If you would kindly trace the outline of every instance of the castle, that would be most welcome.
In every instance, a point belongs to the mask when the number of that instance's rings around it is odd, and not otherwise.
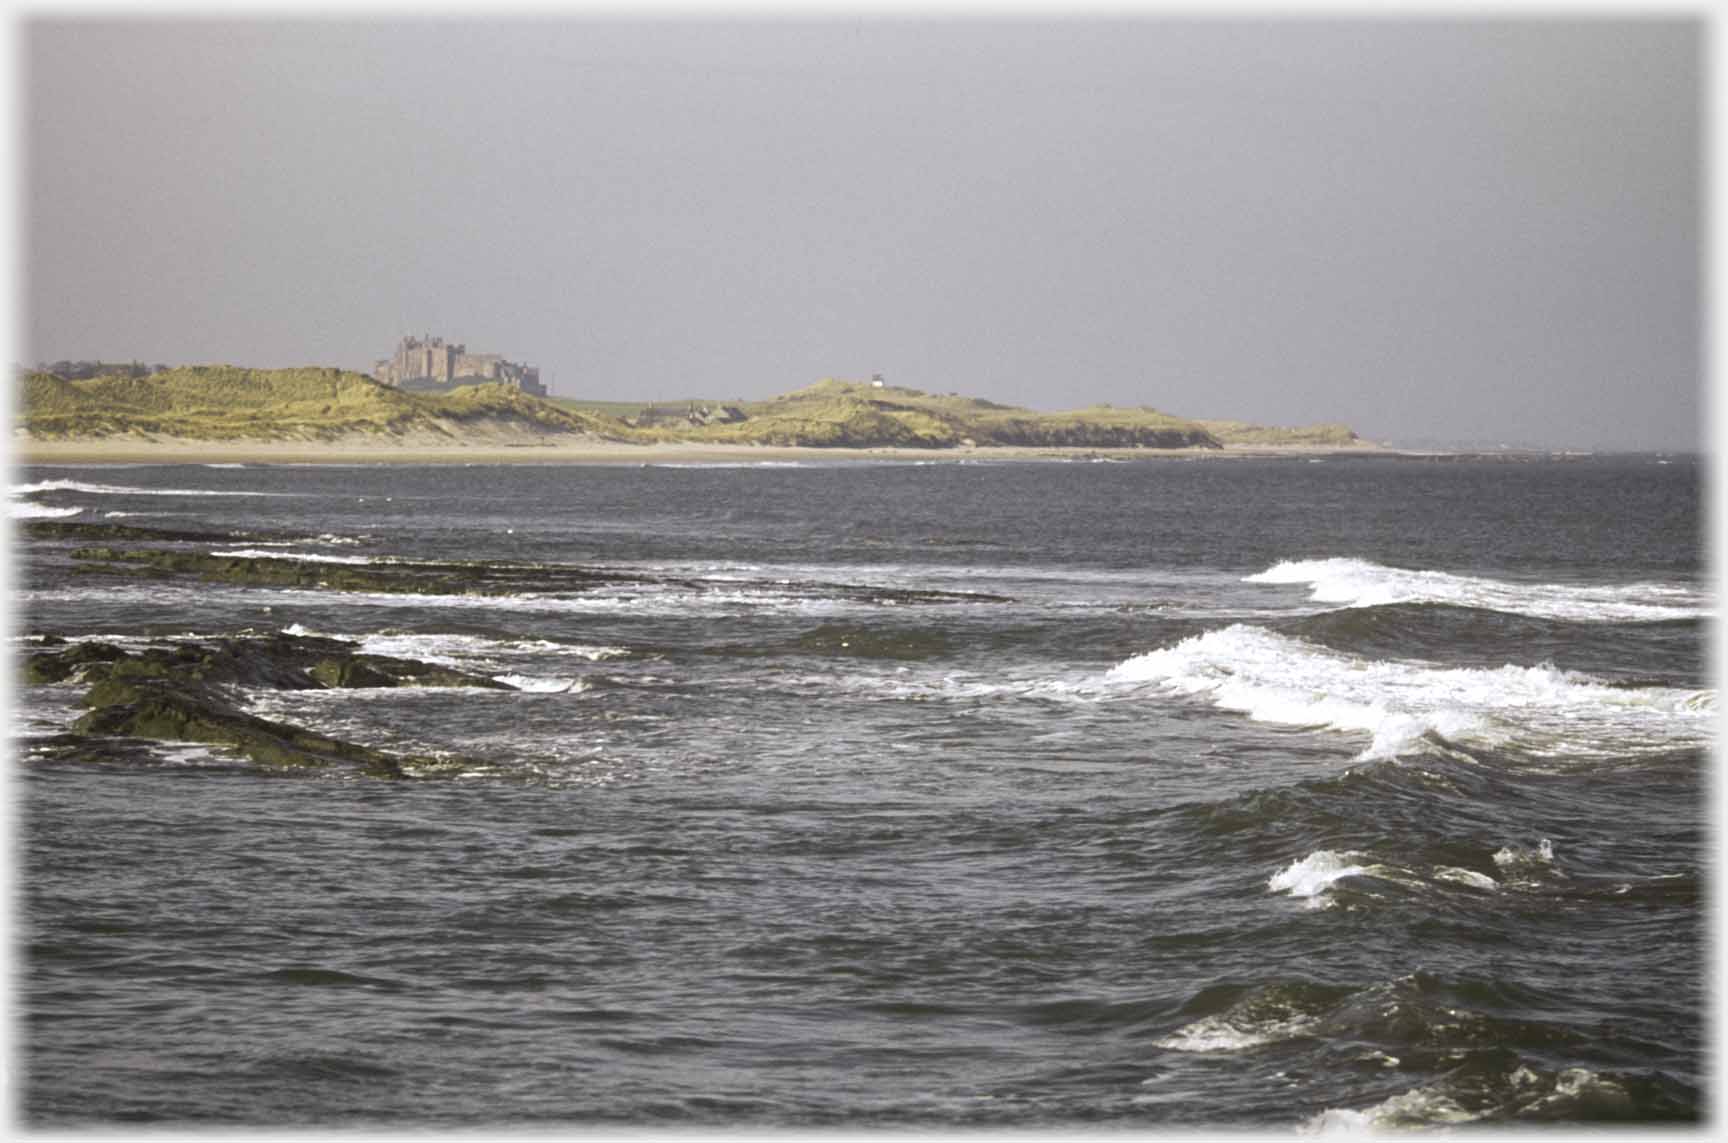
[[[531,395],[543,397],[549,394],[540,381],[538,368],[507,361],[497,354],[469,354],[462,344],[446,344],[443,338],[426,335],[421,338],[404,337],[392,357],[378,360],[372,374],[380,382],[395,387],[417,390],[447,391],[459,385],[495,382],[507,384]]]

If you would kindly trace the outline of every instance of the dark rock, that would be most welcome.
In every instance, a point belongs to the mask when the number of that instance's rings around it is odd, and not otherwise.
[[[127,652],[119,648],[95,642],[81,642],[59,651],[39,652],[28,657],[24,665],[24,680],[26,684],[58,683],[65,680],[94,663],[110,663],[127,658]],[[60,645],[64,640],[56,640]]]
[[[32,655],[24,672],[30,682],[56,682],[75,676],[92,684],[82,701],[90,710],[73,725],[82,735],[134,737],[213,744],[233,749],[262,767],[285,770],[345,768],[376,777],[399,778],[458,770],[477,764],[470,759],[396,756],[290,725],[259,718],[240,709],[226,688],[305,690],[329,687],[457,686],[514,689],[496,680],[414,660],[356,654],[351,643],[331,638],[270,633],[182,641],[135,652],[93,641]],[[81,751],[56,747],[52,756],[68,759],[122,760],[133,755],[114,751]]]
[[[336,688],[392,687],[400,685],[396,678],[378,670],[357,659],[327,659],[320,660],[306,671],[310,676],[327,687]]]
[[[244,557],[165,549],[135,549],[101,546],[73,549],[71,557],[98,565],[94,571],[125,575],[142,568],[154,574],[186,575],[209,581],[234,584],[402,594],[497,595],[578,593],[610,585],[673,587],[699,592],[710,586],[696,580],[643,573],[595,570],[567,565],[448,561],[429,561],[351,565],[282,557]],[[977,593],[883,588],[866,585],[809,581],[780,586],[822,597],[897,604],[983,603],[1008,602],[1007,597]]]
[[[74,729],[85,734],[140,737],[230,746],[260,765],[278,768],[325,768],[344,764],[370,776],[399,779],[406,776],[401,759],[358,745],[331,738],[288,724],[269,721],[241,712],[206,688],[111,680],[94,687],[84,701],[95,708],[75,722]]]
[[[103,643],[84,642],[62,651],[38,652],[26,661],[26,682],[58,682],[75,675],[82,681],[159,679],[230,684],[253,688],[300,690],[324,687],[429,686],[513,689],[488,677],[415,660],[357,653],[351,643],[331,638],[270,633],[261,635],[225,637],[150,647],[135,653]]]
[[[242,539],[253,541],[279,541],[309,538],[278,533],[244,530],[221,532],[168,529],[129,525],[51,520],[24,521],[21,530],[24,536],[33,539],[74,539],[88,541],[127,539],[166,542],[229,543]]]

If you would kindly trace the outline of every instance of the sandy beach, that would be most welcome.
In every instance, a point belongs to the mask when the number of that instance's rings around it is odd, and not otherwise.
[[[10,444],[10,458],[14,464],[250,463],[301,464],[701,464],[834,461],[937,461],[1212,460],[1257,457],[1286,457],[1421,456],[1366,443],[1355,446],[1229,446],[1224,448],[1138,449],[973,447],[952,449],[763,447],[742,445],[672,444],[639,445],[593,440],[561,440],[556,443],[454,445],[449,443],[354,441],[216,441],[114,437],[47,441],[15,438]]]

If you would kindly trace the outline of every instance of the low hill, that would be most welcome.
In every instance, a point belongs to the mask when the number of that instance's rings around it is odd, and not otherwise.
[[[1326,423],[1290,428],[1257,425],[1244,422],[1227,420],[1199,420],[1198,424],[1202,426],[1224,445],[1259,446],[1273,446],[1294,445],[1343,447],[1361,445],[1361,441],[1357,434],[1346,426],[1338,423]]]
[[[694,400],[639,407],[634,422],[647,439],[815,447],[952,447],[965,444],[988,446],[1121,448],[1218,447],[1219,443],[1200,424],[1146,408],[1123,409],[1101,406],[1067,412],[1045,413],[969,397],[930,394],[906,388],[829,379],[766,401],[724,403]],[[565,408],[596,411],[607,406],[575,401],[560,401]],[[688,410],[681,419],[666,415],[681,408]]]
[[[263,370],[219,365],[180,367],[146,376],[113,374],[71,381],[46,372],[26,374],[16,426],[41,440],[145,434],[214,441],[233,440],[327,441],[355,437],[461,440],[473,436],[533,439],[551,434],[578,434],[606,439],[635,439],[634,430],[612,418],[563,409],[500,384],[474,385],[447,395],[414,394],[391,388],[361,374],[330,368]]]

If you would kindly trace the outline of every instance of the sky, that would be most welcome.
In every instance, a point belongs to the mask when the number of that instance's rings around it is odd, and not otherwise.
[[[1049,409],[1104,403],[1271,424],[1341,421],[1383,443],[1685,450],[1702,445],[1703,23],[1698,17],[1467,19],[1464,15],[1367,19],[862,15],[626,18],[558,12],[515,18],[116,18],[44,13],[21,23],[19,358],[370,368],[406,334],[429,333],[538,367],[556,397],[760,399],[833,375]]]

